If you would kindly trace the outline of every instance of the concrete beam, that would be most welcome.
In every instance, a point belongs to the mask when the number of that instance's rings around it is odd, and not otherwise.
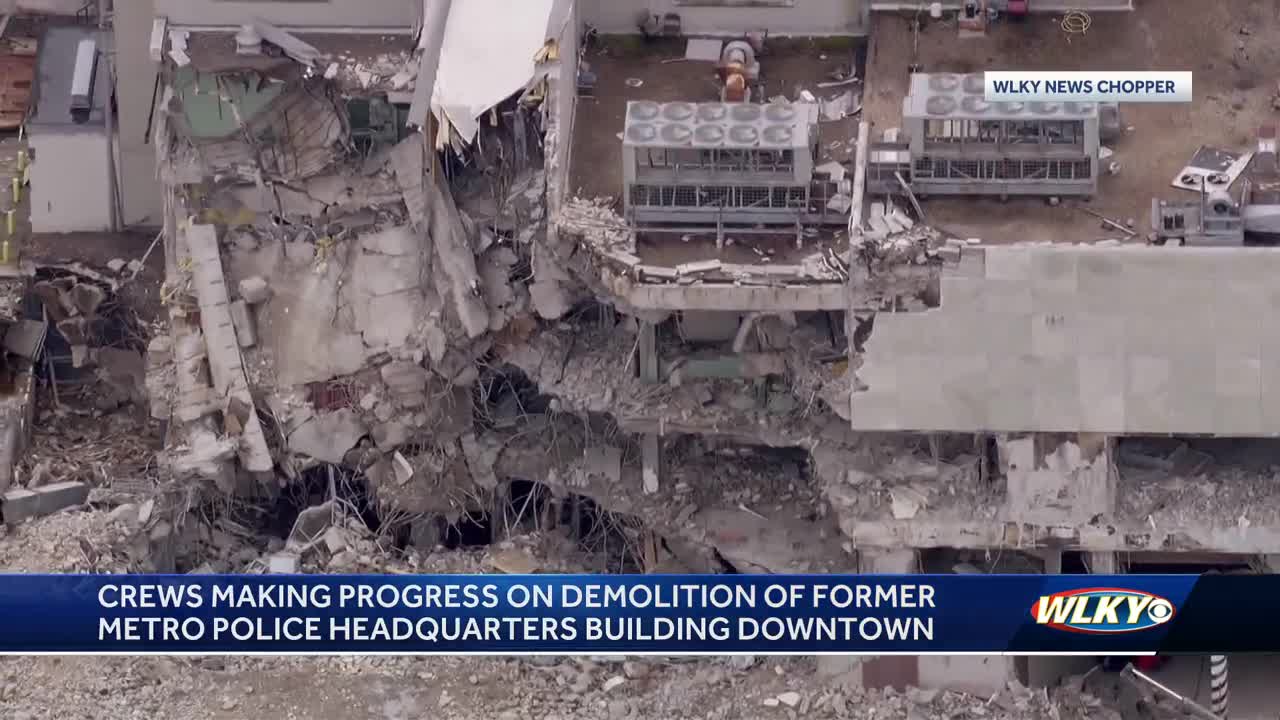
[[[843,284],[836,283],[784,286],[785,287],[718,285],[634,284],[626,280],[612,288],[632,306],[643,309],[680,310],[797,311],[844,310],[847,304],[846,294]]]
[[[1280,527],[1215,528],[1200,526],[1154,529],[1140,522],[1071,525],[1004,521],[933,519],[922,514],[910,520],[871,519],[860,517],[841,517],[841,530],[857,545],[884,547],[995,549],[1005,548],[1075,550],[1093,552],[1197,551],[1244,554],[1267,553],[1280,546]]]
[[[79,482],[61,482],[37,488],[33,490],[19,489],[10,490],[0,498],[0,514],[6,524],[16,524],[32,518],[48,515],[68,507],[72,507],[86,502],[89,494],[89,485]]]

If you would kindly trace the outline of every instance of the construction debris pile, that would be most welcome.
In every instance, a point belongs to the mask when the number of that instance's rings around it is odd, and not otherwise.
[[[1078,678],[1053,691],[1025,689],[1015,684],[988,696],[914,689],[904,691],[864,689],[857,679],[857,658],[610,658],[294,658],[69,658],[53,664],[42,658],[10,658],[0,661],[0,704],[8,717],[50,720],[57,717],[162,716],[176,718],[233,717],[287,706],[296,718],[325,718],[336,703],[375,708],[386,717],[408,718],[439,712],[454,718],[499,718],[517,720],[584,716],[618,719],[686,715],[713,720],[747,717],[806,717],[836,720],[945,720],[964,717],[1119,720],[1120,713],[1084,690]],[[0,569],[12,572],[119,572],[130,568],[127,561],[138,518],[129,511],[61,513],[0,533]],[[516,572],[576,570],[553,559],[564,551],[553,538],[529,534],[490,548],[434,555],[416,562],[388,561],[378,569],[385,572]],[[1092,692],[1114,691],[1090,682]]]
[[[1277,479],[1280,475],[1280,466],[1273,465],[1269,454],[1247,447],[1240,449],[1208,447],[1215,453],[1187,443],[1175,444],[1148,442],[1146,448],[1140,443],[1126,442],[1119,454],[1120,471],[1125,481],[1118,499],[1121,511],[1129,516],[1140,520],[1152,529],[1183,527],[1195,523],[1226,531],[1234,528],[1271,527],[1280,522],[1280,509],[1277,505]]]

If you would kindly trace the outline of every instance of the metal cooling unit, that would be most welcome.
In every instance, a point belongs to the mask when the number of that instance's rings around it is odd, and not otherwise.
[[[912,75],[910,92],[903,102],[904,130],[909,139],[912,164],[911,181],[913,189],[921,195],[996,195],[1091,196],[1096,192],[1099,163],[1099,107],[1096,103],[1016,102],[989,103],[984,99],[982,74],[917,74]]]
[[[811,104],[704,103],[632,101],[628,103],[623,143],[624,213],[630,223],[743,223],[792,225],[809,220],[816,148],[817,105]]]

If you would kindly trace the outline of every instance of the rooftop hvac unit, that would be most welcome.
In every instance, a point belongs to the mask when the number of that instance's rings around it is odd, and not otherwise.
[[[1048,102],[1033,102],[1029,104],[1031,112],[1038,115],[1049,115],[1057,113],[1059,111],[1060,107],[1058,103]]]
[[[957,104],[956,100],[948,96],[932,96],[926,102],[925,107],[927,112],[931,115],[948,115],[955,111]]]
[[[703,148],[712,147],[718,147],[724,145],[726,134],[724,126],[713,124],[701,124],[695,128],[693,142],[694,146]]]
[[[970,74],[964,76],[963,82],[964,90],[967,94],[984,94],[984,76],[980,74]]]
[[[1025,108],[1025,104],[1021,102],[1003,102],[998,104],[999,111],[1003,115],[1014,115],[1022,113]]]
[[[626,129],[626,140],[633,145],[650,146],[661,144],[656,124],[634,124]]]
[[[959,76],[952,74],[934,74],[929,76],[929,86],[931,90],[942,92],[950,92],[956,90],[961,84],[961,80]]]
[[[762,146],[778,148],[790,148],[795,146],[794,140],[795,134],[792,127],[785,125],[773,125],[765,128],[761,134]]]
[[[1233,215],[1233,211],[1236,210],[1236,203],[1230,194],[1223,190],[1219,189],[1213,189],[1207,193],[1206,208],[1207,212],[1211,215],[1219,217],[1227,217]]]
[[[727,105],[720,103],[706,103],[698,106],[696,114],[698,122],[709,122],[714,123],[723,122],[728,115],[729,111]]]
[[[742,123],[747,123],[754,122],[761,117],[762,111],[760,106],[752,104],[736,104],[731,106],[730,115],[735,122]]]
[[[1083,102],[1068,102],[1064,104],[1065,112],[1075,115],[1086,115],[1092,113],[1095,107],[1093,103]]]
[[[687,145],[692,142],[693,134],[693,130],[691,126],[678,123],[672,123],[661,126],[659,133],[664,145]]]
[[[760,133],[754,126],[748,125],[736,125],[729,128],[726,143],[727,146],[743,148],[754,147],[758,145]]]
[[[961,102],[961,106],[966,113],[975,114],[986,114],[991,108],[991,104],[985,101],[983,98],[974,96],[965,96]]]
[[[796,111],[791,105],[777,104],[771,104],[765,108],[765,116],[767,120],[773,123],[785,123],[792,122],[796,115]]]
[[[79,43],[71,83],[71,95],[70,112],[73,122],[80,124],[88,121],[92,108],[96,75],[97,54],[95,38],[84,38]]]
[[[651,121],[657,118],[661,111],[661,107],[658,103],[649,101],[633,101],[628,104],[627,115],[629,119],[646,122]]]
[[[661,114],[664,120],[678,122],[689,120],[695,115],[695,107],[692,103],[678,102],[671,102],[662,107]]]

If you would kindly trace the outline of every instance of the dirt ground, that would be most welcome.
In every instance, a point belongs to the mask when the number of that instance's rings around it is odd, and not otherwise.
[[[1236,0],[1213,3],[1200,0],[1146,0],[1132,13],[1097,13],[1085,35],[1069,35],[1062,30],[1060,18],[1036,15],[1021,23],[996,23],[984,39],[959,40],[954,20],[927,24],[920,35],[916,60],[926,72],[979,72],[985,70],[1157,70],[1194,72],[1194,102],[1185,104],[1122,104],[1122,123],[1134,129],[1113,146],[1120,173],[1101,177],[1099,194],[1084,207],[1120,221],[1135,219],[1140,239],[1146,239],[1152,197],[1175,198],[1190,194],[1170,186],[1171,180],[1201,144],[1243,151],[1255,147],[1257,126],[1276,120],[1272,104],[1278,78],[1268,72],[1280,58],[1280,50],[1271,41],[1280,25],[1274,0]],[[1119,233],[1103,229],[1097,219],[1073,209],[1083,203],[1072,200],[1051,208],[1039,199],[986,200],[933,198],[925,206],[930,222],[961,236],[982,238],[985,242],[1050,241],[1082,242],[1117,237]],[[884,14],[875,16],[867,63],[864,113],[876,132],[899,125],[914,46],[908,17]]]

